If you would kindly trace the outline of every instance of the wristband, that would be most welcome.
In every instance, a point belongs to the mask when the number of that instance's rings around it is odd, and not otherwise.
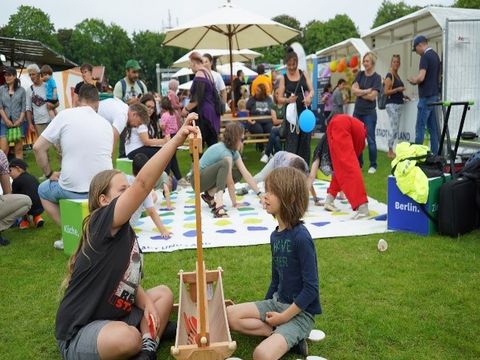
[[[51,172],[47,175],[45,175],[48,180],[51,176],[52,176],[53,172],[54,171],[49,171]]]
[[[256,195],[257,195],[259,198],[262,193],[261,191],[260,191],[259,192],[258,191]]]

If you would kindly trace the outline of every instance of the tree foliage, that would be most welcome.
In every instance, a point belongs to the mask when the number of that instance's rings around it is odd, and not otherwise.
[[[304,47],[307,54],[312,53],[352,37],[359,37],[359,33],[357,28],[351,18],[344,14],[340,14],[325,22],[323,22],[316,20],[309,22],[304,29]]]
[[[461,8],[465,8],[480,9],[480,1],[478,0],[456,0],[453,6],[456,7]]]
[[[389,0],[383,0],[379,9],[378,10],[372,26],[374,28],[392,21],[421,9],[421,6],[410,6],[403,2],[394,3]],[[470,0],[473,2],[478,2],[478,0]]]
[[[80,64],[87,62],[93,65],[102,65],[106,67],[107,75],[112,83],[123,77],[125,72],[124,66],[127,60],[134,57],[132,42],[125,31],[117,25],[113,24],[109,26],[104,23],[103,20],[95,19],[86,19],[75,26],[71,36],[70,47],[72,55],[72,60]]]
[[[9,37],[13,37],[23,39],[37,40],[54,49],[55,50],[61,50],[61,47],[57,39],[54,26],[50,19],[49,15],[45,13],[40,9],[32,6],[22,5],[18,7],[17,12],[11,15],[7,24],[7,25],[2,28],[2,35]]]
[[[278,22],[282,24],[298,30],[301,30],[301,26],[300,22],[296,18],[286,14],[282,14],[272,18],[272,20]]]
[[[174,47],[166,47],[161,44],[165,38],[165,34],[148,31],[144,31],[133,34],[134,56],[141,64],[145,81],[149,89],[156,89],[156,64],[159,63],[161,68],[165,68],[171,66],[171,64],[187,52],[186,50]]]

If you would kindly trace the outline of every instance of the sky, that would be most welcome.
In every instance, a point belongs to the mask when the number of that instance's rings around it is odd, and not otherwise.
[[[169,10],[171,15],[172,26],[179,25],[196,17],[203,12],[217,7],[223,4],[227,0],[206,0],[202,1],[182,0],[165,1],[153,0],[83,0],[79,1],[51,0],[0,0],[0,26],[6,25],[10,15],[14,13],[20,5],[28,5],[38,7],[48,14],[56,29],[61,28],[72,28],[78,23],[87,18],[101,18],[108,24],[112,22],[122,27],[130,34],[136,31],[149,30],[159,32],[169,23]],[[287,14],[299,20],[302,26],[312,20],[326,21],[338,14],[347,14],[359,28],[361,36],[370,29],[382,0],[296,0],[292,1],[282,0],[231,0],[234,5],[251,11],[269,18],[282,14]],[[403,0],[409,5],[416,5],[423,6],[434,3],[445,6],[450,6],[454,0]]]

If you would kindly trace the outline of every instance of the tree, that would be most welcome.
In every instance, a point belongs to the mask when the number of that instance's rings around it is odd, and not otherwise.
[[[304,29],[304,46],[307,54],[315,52],[352,37],[359,37],[359,32],[353,21],[346,15],[337,15],[333,18],[325,22],[323,22],[316,20],[309,22]]]
[[[56,36],[59,43],[62,49],[62,52],[65,57],[70,59],[74,57],[72,57],[71,40],[73,32],[73,29],[58,29]]]
[[[410,6],[402,1],[398,3],[394,3],[389,0],[383,0],[379,9],[378,10],[372,26],[374,28],[392,21],[421,9],[421,6]],[[470,0],[473,2],[478,2],[478,0]],[[463,1],[459,0],[457,1]]]
[[[11,15],[7,24],[2,30],[3,36],[12,37],[23,39],[37,40],[58,51],[62,49],[55,35],[55,28],[48,15],[39,9],[31,6],[21,5],[18,8],[16,13]]]
[[[465,8],[480,9],[480,1],[476,0],[456,0],[453,6],[456,7],[461,8]]]
[[[283,58],[284,58],[285,54],[286,47],[290,44],[296,41],[300,41],[302,39],[298,36],[285,43],[287,44],[281,45],[273,46],[256,49],[259,52],[263,54],[260,61],[263,63],[276,64],[280,63]],[[299,21],[295,18],[289,15],[284,14],[276,16],[271,19],[282,24],[301,31],[301,26]]]
[[[93,65],[102,65],[106,67],[106,72],[109,79],[113,82],[115,82],[124,76],[125,72],[124,66],[127,60],[134,57],[132,43],[126,32],[117,25],[113,24],[107,26],[102,20],[96,19],[86,19],[75,26],[71,36],[70,47],[72,55],[72,59],[79,64],[87,62]]]
[[[133,34],[133,41],[135,58],[140,62],[144,75],[144,79],[147,85],[150,90],[156,89],[156,64],[159,63],[161,68],[170,67],[172,63],[185,54],[187,50],[174,47],[166,47],[161,44],[165,38],[165,34],[148,31],[143,31]]]

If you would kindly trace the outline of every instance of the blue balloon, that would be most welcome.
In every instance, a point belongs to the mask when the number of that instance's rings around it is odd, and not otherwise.
[[[314,114],[311,110],[307,109],[304,109],[300,115],[299,120],[299,126],[302,131],[308,133],[314,130],[316,123],[316,118]]]

